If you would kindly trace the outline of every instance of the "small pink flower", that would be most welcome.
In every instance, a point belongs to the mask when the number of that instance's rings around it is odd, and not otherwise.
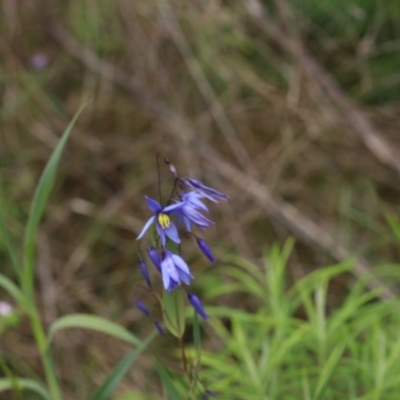
[[[9,303],[4,301],[0,301],[0,315],[3,316],[7,316],[13,313],[13,307]]]

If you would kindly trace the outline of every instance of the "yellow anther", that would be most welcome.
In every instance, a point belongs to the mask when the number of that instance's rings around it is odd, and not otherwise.
[[[169,227],[170,225],[170,219],[168,215],[166,214],[160,213],[158,216],[158,221],[162,228],[165,229]]]

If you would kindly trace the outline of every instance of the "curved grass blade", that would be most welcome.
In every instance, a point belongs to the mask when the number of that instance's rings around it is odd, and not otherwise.
[[[62,329],[73,328],[80,328],[98,331],[128,342],[135,345],[141,345],[141,341],[136,336],[120,325],[101,317],[87,314],[71,314],[58,318],[51,326],[49,332],[49,342],[56,332]]]
[[[8,292],[10,296],[14,298],[14,299],[22,308],[27,309],[27,303],[25,298],[22,292],[13,281],[12,281],[8,278],[2,274],[0,274],[0,287],[1,287]]]
[[[173,400],[183,400],[171,380],[167,371],[161,363],[157,360],[156,361],[156,365],[158,373],[161,379],[167,393],[168,399]]]
[[[115,389],[119,383],[123,378],[131,367],[134,362],[141,352],[143,352],[148,345],[158,334],[157,330],[155,330],[143,341],[140,344],[137,348],[120,361],[114,369],[108,376],[103,383],[97,390],[91,398],[91,400],[108,400]]]
[[[316,389],[312,400],[323,400],[325,392],[329,385],[336,368],[340,361],[345,348],[345,344],[340,344],[335,347],[326,363],[321,370]]]
[[[39,395],[42,399],[47,400],[52,400],[51,396],[43,386],[39,383],[35,381],[29,379],[17,378],[13,378],[13,382],[8,378],[0,378],[0,393],[9,390],[13,389],[17,385],[21,390],[28,390],[34,392]]]
[[[25,232],[23,259],[23,288],[25,293],[32,294],[33,289],[34,261],[35,243],[36,235],[39,223],[44,211],[45,206],[53,188],[55,180],[57,168],[64,148],[74,125],[79,116],[85,107],[87,103],[86,101],[79,109],[66,129],[63,134],[46,165],[35,191],[34,197],[31,206]]]

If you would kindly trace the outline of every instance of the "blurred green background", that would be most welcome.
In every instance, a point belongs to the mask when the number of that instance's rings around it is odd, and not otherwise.
[[[59,137],[82,102],[90,99],[72,134],[61,163],[54,191],[38,236],[37,295],[46,325],[65,313],[88,312],[115,320],[141,336],[152,328],[134,306],[134,286],[142,280],[138,271],[136,236],[149,215],[143,196],[157,197],[156,153],[168,156],[181,175],[195,177],[231,196],[231,202],[212,208],[212,219],[218,223],[206,233],[220,263],[210,267],[190,246],[188,259],[197,277],[194,286],[206,303],[252,311],[258,307],[248,295],[233,292],[209,297],[228,281],[219,272],[227,255],[238,255],[261,266],[263,250],[275,242],[283,244],[290,235],[296,238],[286,273],[289,284],[322,266],[353,257],[384,283],[397,276],[397,271],[386,267],[398,260],[400,150],[400,4],[398,0],[264,0],[222,1],[140,0],[96,1],[0,0],[0,176],[8,227],[19,244],[37,180]],[[83,399],[126,351],[127,346],[101,335],[78,331],[59,334],[55,343],[60,376],[68,399]],[[23,318],[17,329],[3,333],[0,348],[9,365],[21,375],[40,376],[41,369],[29,329]],[[140,367],[132,372],[129,382],[119,388],[125,394],[134,384],[139,392],[157,393],[159,389],[151,354],[175,354],[173,337],[155,343],[150,353],[140,358]],[[329,291],[329,305],[338,304],[365,270],[358,268],[335,280]],[[206,348],[215,350],[223,346],[207,327]],[[0,249],[1,272],[12,277],[12,270],[4,250]],[[165,189],[172,183],[167,168],[162,173]]]

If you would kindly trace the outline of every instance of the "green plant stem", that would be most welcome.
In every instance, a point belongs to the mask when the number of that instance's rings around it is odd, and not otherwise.
[[[62,395],[56,373],[53,361],[51,356],[49,347],[47,339],[38,311],[34,302],[31,302],[32,306],[30,310],[30,317],[32,329],[40,354],[42,361],[45,373],[47,384],[53,400],[62,400]]]
[[[183,366],[185,373],[188,373],[187,364],[187,360],[184,346],[183,341],[181,336],[179,339],[179,343],[181,351],[182,357]]]

